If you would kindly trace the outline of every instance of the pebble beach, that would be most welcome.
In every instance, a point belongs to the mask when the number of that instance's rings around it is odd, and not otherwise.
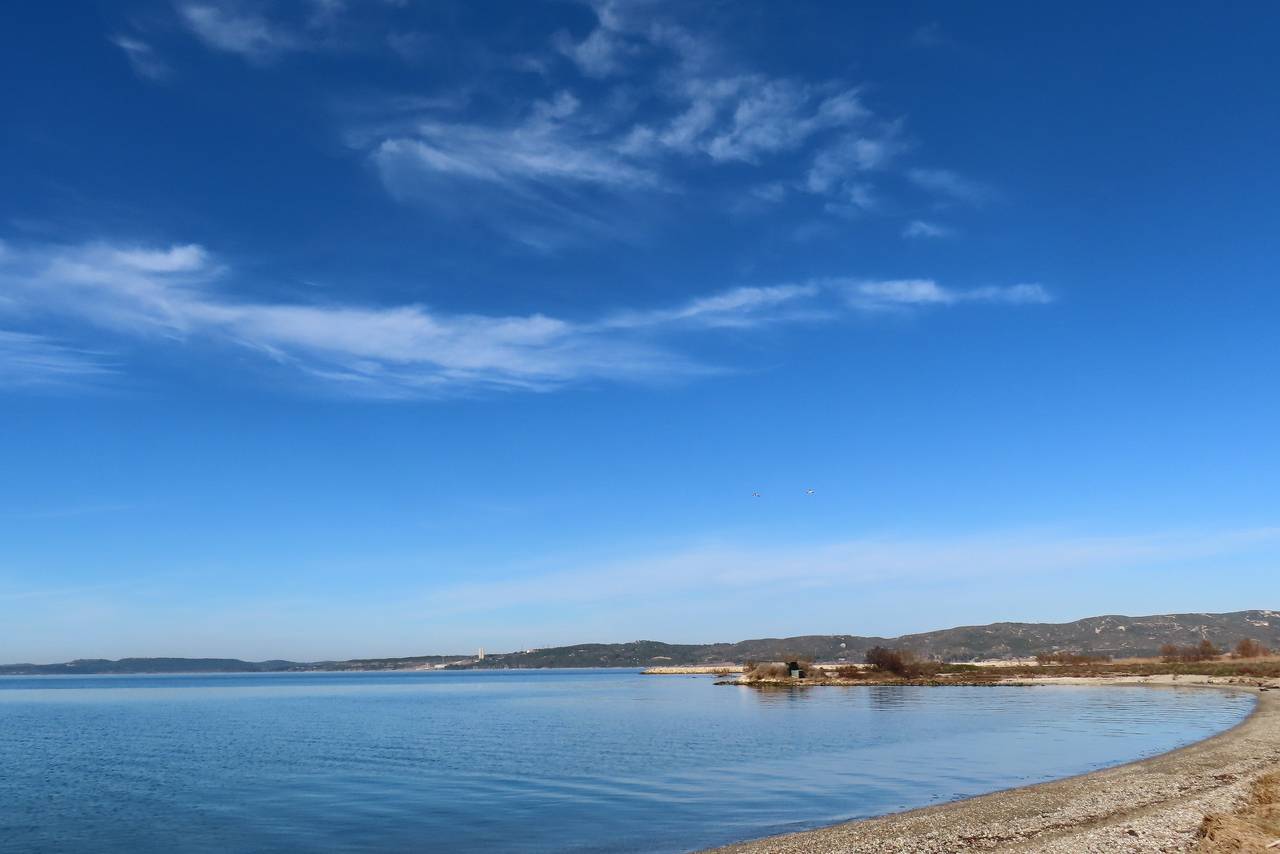
[[[1060,852],[1064,854],[1131,852],[1186,852],[1196,850],[1199,829],[1206,815],[1232,811],[1244,804],[1255,781],[1280,767],[1280,686],[1271,690],[1245,679],[1155,676],[1115,679],[1041,679],[1046,684],[1145,684],[1155,686],[1198,686],[1206,690],[1246,691],[1257,696],[1253,713],[1236,727],[1205,740],[1159,756],[1058,781],[1004,791],[942,805],[728,846],[714,850],[720,854],[937,854],[968,851]]]

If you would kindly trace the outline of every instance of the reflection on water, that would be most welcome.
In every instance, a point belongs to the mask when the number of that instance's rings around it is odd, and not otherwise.
[[[760,685],[742,693],[749,696],[753,695],[759,703],[767,705],[771,704],[786,705],[801,703],[814,696],[814,692],[811,688],[782,685]]]
[[[871,708],[886,711],[892,711],[923,700],[924,696],[917,691],[909,691],[897,686],[869,686],[868,691],[868,697]]]
[[[761,690],[713,685],[711,679],[648,677],[626,671],[556,671],[131,677],[0,677],[0,851],[426,850],[431,851],[679,851],[935,802],[1085,771],[1166,750],[1226,728],[1248,714],[1250,698],[1218,692],[1140,688],[875,687]]]

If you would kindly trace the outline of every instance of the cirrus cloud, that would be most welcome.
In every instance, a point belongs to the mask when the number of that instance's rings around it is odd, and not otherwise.
[[[714,374],[726,369],[691,357],[685,344],[691,336],[713,335],[718,330],[749,330],[770,325],[831,320],[848,311],[906,310],[971,303],[1044,304],[1052,298],[1042,286],[1030,284],[959,289],[945,287],[928,278],[879,281],[839,279],[728,288],[696,296],[674,306],[614,309],[594,318],[560,318],[541,313],[514,315],[441,312],[419,303],[387,306],[280,302],[237,298],[224,286],[235,272],[197,243],[155,247],[100,243],[9,248],[0,257],[0,280],[6,313],[34,325],[46,319],[77,323],[134,339],[178,345],[201,339],[236,345],[354,393],[394,397],[428,396],[488,389],[543,391],[588,381],[654,382]],[[36,331],[14,331],[0,345],[28,355],[10,360],[30,376],[89,375],[109,371],[100,356],[57,343]]]
[[[1042,285],[1033,283],[1017,284],[1009,286],[986,286],[968,289],[947,288],[930,279],[906,279],[902,280],[844,282],[840,285],[850,305],[856,308],[867,310],[898,309],[925,306],[944,306],[962,303],[1001,303],[1011,305],[1034,305],[1052,303],[1053,297]]]

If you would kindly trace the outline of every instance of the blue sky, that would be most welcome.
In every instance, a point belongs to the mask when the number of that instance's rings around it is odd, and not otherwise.
[[[179,2],[10,4],[1,27],[0,160],[0,661],[162,654],[308,658],[419,654],[645,638],[695,642],[807,633],[887,634],[996,620],[1066,620],[1089,615],[1277,607],[1280,542],[1276,212],[1280,11],[1273,6],[946,4]]]

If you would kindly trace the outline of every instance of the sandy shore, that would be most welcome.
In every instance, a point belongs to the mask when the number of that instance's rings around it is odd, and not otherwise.
[[[1101,684],[1200,685],[1251,692],[1259,698],[1253,713],[1235,728],[1181,749],[1152,758],[1080,776],[921,809],[714,849],[723,854],[780,854],[852,852],[916,852],[928,854],[986,850],[1052,852],[1182,852],[1194,849],[1197,829],[1206,813],[1233,810],[1243,801],[1255,779],[1280,767],[1280,690],[1260,692],[1246,680],[1185,676],[1178,678],[1157,676],[1110,679],[1049,678],[1017,681],[1053,684]]]

